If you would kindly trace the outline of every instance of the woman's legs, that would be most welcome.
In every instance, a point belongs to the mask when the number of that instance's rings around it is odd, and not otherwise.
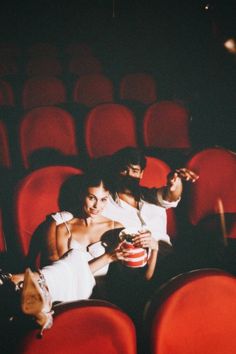
[[[86,253],[76,249],[72,249],[65,254],[61,259],[55,262],[51,265],[44,267],[41,271],[46,281],[53,302],[58,301],[73,301],[83,299],[88,299],[92,292],[93,288],[95,284],[95,280],[90,269],[88,262]]]
[[[47,328],[51,325],[51,306],[53,301],[71,301],[89,298],[95,284],[95,280],[90,270],[86,253],[76,249],[72,249],[59,260],[50,265],[45,267],[38,273],[33,273],[28,268],[24,274],[9,275],[4,281],[4,284],[0,286],[0,290],[12,294],[6,297],[4,295],[4,302],[9,301],[9,311],[12,310],[10,315],[14,315],[14,310],[15,304],[12,303],[13,296],[18,298],[16,302],[19,309],[21,304],[22,313],[33,316],[42,329]],[[23,281],[20,287],[18,283]]]

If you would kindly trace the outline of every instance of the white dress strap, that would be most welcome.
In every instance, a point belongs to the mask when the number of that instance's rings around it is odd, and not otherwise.
[[[65,222],[70,220],[74,217],[72,213],[66,211],[62,211],[60,212],[56,212],[58,213],[51,214],[51,216],[56,223],[56,225],[59,225]]]

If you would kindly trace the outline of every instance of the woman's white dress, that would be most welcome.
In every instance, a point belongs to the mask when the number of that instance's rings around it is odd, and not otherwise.
[[[45,278],[50,293],[53,301],[72,301],[84,299],[88,299],[92,293],[93,288],[96,282],[94,276],[106,275],[108,269],[108,265],[104,267],[93,275],[89,266],[88,261],[105,253],[105,250],[100,241],[95,243],[86,248],[79,244],[71,235],[69,242],[69,246],[70,250],[60,259],[52,264],[41,269],[42,274]],[[64,215],[61,213],[57,213],[55,219],[57,224],[64,223],[69,220],[69,216]]]

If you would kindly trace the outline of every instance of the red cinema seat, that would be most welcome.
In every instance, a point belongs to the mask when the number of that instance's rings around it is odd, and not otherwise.
[[[20,58],[21,52],[20,48],[19,48],[18,44],[17,44],[13,42],[1,42],[0,45],[0,77],[7,76],[11,77],[14,76],[19,73],[19,66],[18,59]]]
[[[0,77],[6,77],[4,76],[15,77],[19,72],[19,68],[17,60],[18,59],[14,57],[10,57],[6,56],[7,57],[1,57],[0,60]]]
[[[148,105],[156,101],[157,100],[156,83],[154,78],[150,74],[144,73],[136,73],[132,74],[128,74],[124,76],[121,80],[120,85],[120,99],[130,101],[136,101],[143,104]]]
[[[114,100],[114,89],[113,84],[111,80],[105,76],[101,74],[87,74],[89,75],[84,75],[77,79],[74,87],[73,94],[73,101],[76,103],[82,104],[90,108],[96,106],[97,104],[113,102]]]
[[[79,153],[78,152],[76,141],[76,133],[74,119],[68,112],[58,107],[50,107],[39,107],[33,109],[24,115],[20,123],[19,130],[19,143],[23,164],[25,168],[29,168],[30,166],[29,160],[31,155],[36,151],[43,148],[52,149],[66,156],[70,155],[75,156]]]
[[[0,81],[0,106],[5,106],[14,107],[15,105],[15,99],[13,90],[11,85],[7,81],[1,80]]]
[[[39,225],[45,221],[46,216],[59,210],[58,201],[61,187],[65,180],[71,176],[76,174],[80,174],[82,170],[68,166],[52,166],[46,167],[34,171],[29,174],[22,180],[18,183],[14,196],[14,221],[17,238],[19,245],[20,251],[23,257],[27,255],[32,236]]]
[[[16,42],[0,42],[0,49],[1,57],[8,58],[16,58],[20,57],[21,53],[21,49],[20,48]]]
[[[1,167],[10,168],[12,165],[11,156],[10,158],[9,142],[7,129],[3,121],[0,121],[0,165]]]
[[[7,249],[5,237],[3,226],[2,211],[0,208],[0,254],[6,252]]]
[[[33,43],[28,49],[28,55],[32,57],[48,56],[49,57],[57,57],[59,53],[57,46],[52,43],[46,42],[36,42],[38,43]]]
[[[219,270],[206,270],[199,270],[183,274],[171,280],[158,292],[153,297],[150,302],[146,312],[146,326],[151,350],[151,354],[220,354],[224,353],[231,354],[235,354],[236,342],[236,338],[235,334],[236,326],[235,320],[236,312],[236,278],[229,274]]]
[[[220,214],[225,217],[227,233],[226,236],[234,238],[236,237],[236,204],[235,200],[236,192],[236,182],[235,178],[236,170],[236,154],[223,148],[207,148],[193,155],[191,159],[187,163],[186,167],[199,174],[199,178],[196,183],[190,185],[188,190],[187,199],[187,210],[189,222],[193,225],[206,222],[207,227],[207,219],[211,222],[210,220],[212,216],[216,217],[219,226],[218,230],[220,231]]]
[[[170,101],[161,101],[151,105],[146,111],[144,115],[143,124],[143,135],[144,143],[146,147],[155,147],[167,149],[177,149],[175,148],[184,149],[189,149],[191,145],[189,134],[189,113],[187,109],[182,105],[178,103]]]
[[[69,59],[68,68],[69,73],[78,76],[89,74],[101,73],[102,71],[102,66],[100,61],[95,57],[90,55],[91,56],[76,56],[72,57]]]
[[[85,143],[89,157],[100,157],[105,155],[109,155],[122,148],[128,146],[137,146],[136,133],[136,124],[134,115],[127,107],[117,104],[112,103],[108,104],[102,104],[97,106],[90,110],[90,111],[86,117],[85,124]]]
[[[80,353],[87,354],[102,354],[106,353],[113,354],[136,354],[136,335],[134,326],[132,321],[126,314],[116,307],[105,301],[93,300],[85,300],[69,303],[65,303],[55,307],[54,323],[52,328],[44,332],[44,336],[41,340],[37,339],[37,334],[36,330],[30,332],[22,338],[21,342],[17,348],[17,354],[41,354],[45,353],[56,354],[66,354],[64,353],[76,354]]]
[[[66,97],[66,91],[64,83],[58,78],[53,76],[38,76],[30,78],[24,82],[22,93],[22,105],[24,110],[28,110],[35,107],[42,106],[53,105],[57,105],[66,103],[67,98]]]
[[[92,49],[86,43],[73,41],[66,46],[65,51],[66,54],[72,57],[85,56],[85,57],[92,56]]]
[[[166,185],[167,180],[167,176],[170,172],[171,170],[169,166],[163,161],[159,159],[152,157],[146,157],[147,161],[147,163],[146,167],[144,171],[143,177],[141,180],[140,185],[151,188],[154,187],[158,188]],[[171,209],[167,209],[167,229],[168,235],[172,238],[174,238],[177,234],[177,226],[175,213],[173,208],[169,208]]]
[[[29,59],[26,65],[26,72],[28,76],[44,75],[59,76],[62,74],[62,67],[61,63],[59,59],[52,57],[42,56],[40,57],[34,57]]]

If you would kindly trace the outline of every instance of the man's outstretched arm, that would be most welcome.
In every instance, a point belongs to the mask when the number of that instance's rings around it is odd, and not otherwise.
[[[188,181],[194,183],[199,177],[197,174],[190,170],[186,168],[181,168],[173,171],[168,175],[167,180],[167,186],[163,187],[162,190],[162,198],[167,201],[170,202],[174,202],[180,199],[183,189],[183,181]],[[160,194],[160,189],[159,192]]]

